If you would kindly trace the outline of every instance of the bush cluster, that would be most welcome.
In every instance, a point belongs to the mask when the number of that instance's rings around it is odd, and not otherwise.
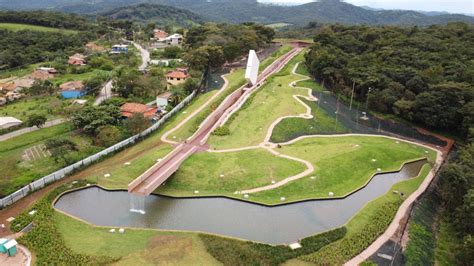
[[[294,250],[292,250],[287,246],[280,245],[274,246],[246,241],[237,240],[210,235],[201,234],[200,237],[204,243],[208,252],[214,257],[225,265],[280,265],[286,261],[297,257],[315,252],[327,245],[344,237],[347,231],[345,227],[342,227],[320,234],[306,238],[301,241],[302,248]]]
[[[367,220],[370,221],[364,228],[364,230],[352,233],[352,232],[342,239],[330,245],[324,247],[320,250],[312,254],[300,257],[302,259],[309,262],[314,263],[317,265],[341,265],[364,250],[368,246],[381,234],[382,234],[392,220],[399,206],[402,202],[401,198],[396,201],[387,203],[382,206]]]

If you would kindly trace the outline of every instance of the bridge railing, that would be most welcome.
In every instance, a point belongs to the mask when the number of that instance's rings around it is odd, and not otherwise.
[[[45,176],[35,181],[34,181],[0,200],[0,210],[16,202],[29,194],[42,188],[56,181],[64,178],[71,174],[80,170],[103,158],[135,143],[160,128],[167,120],[178,112],[192,100],[198,92],[194,91],[192,93],[154,124],[150,127],[142,132],[118,143],[71,165],[65,167],[51,174]]]

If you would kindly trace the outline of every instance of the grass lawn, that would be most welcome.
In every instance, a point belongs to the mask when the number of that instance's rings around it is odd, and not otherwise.
[[[8,195],[23,186],[37,179],[66,166],[66,162],[61,161],[55,163],[54,159],[42,153],[39,148],[47,139],[64,138],[70,139],[77,144],[79,151],[72,152],[67,156],[75,161],[97,152],[103,148],[101,148],[93,145],[89,138],[71,132],[70,124],[67,123],[36,131],[22,135],[4,142],[0,142],[0,160],[3,164],[0,164],[0,196]],[[23,158],[23,154],[28,150],[32,152],[27,154],[32,157],[30,160]]]
[[[124,234],[110,233],[107,228],[94,227],[81,222],[60,213],[55,213],[54,219],[61,235],[64,239],[67,247],[71,248],[74,252],[86,255],[120,257],[121,259],[115,264],[120,265],[154,265],[158,264],[205,265],[217,265],[219,264],[212,256],[207,253],[203,244],[197,234],[188,233],[166,232],[162,232],[154,230],[134,230],[128,229]]]
[[[384,195],[370,202],[362,209],[346,224],[347,232],[346,236],[340,240],[324,247],[320,250],[312,254],[300,257],[301,260],[311,262],[317,265],[341,265],[348,260],[363,250],[375,240],[377,236],[384,232],[386,228],[393,218],[393,216],[403,201],[398,194],[391,192],[395,190],[405,193],[405,198],[412,194],[419,186],[427,175],[430,170],[430,166],[426,165],[422,169],[419,176],[396,184]],[[386,216],[382,217],[378,216],[385,211],[383,209],[389,206],[391,210],[386,211]]]
[[[300,78],[299,76],[291,74],[291,70],[297,62],[301,61],[303,57],[303,53],[301,53],[291,60],[287,66],[278,73],[268,79],[265,84],[249,98],[243,108],[236,113],[231,118],[226,124],[230,130],[230,135],[224,136],[216,136],[214,135],[209,138],[210,147],[219,149],[234,148],[257,145],[263,141],[270,126],[276,119],[283,116],[300,114],[306,111],[305,107],[292,97],[295,94],[306,94],[305,90],[290,87],[289,83]]]
[[[62,84],[63,83],[71,81],[81,81],[86,80],[99,74],[103,74],[106,75],[111,72],[109,71],[105,71],[98,69],[92,69],[91,71],[79,74],[66,74],[56,75],[52,81],[58,86]]]
[[[15,31],[28,30],[46,32],[57,32],[67,34],[75,34],[79,31],[73,30],[56,28],[33,25],[26,24],[10,23],[0,23],[0,29],[3,29],[11,31]]]
[[[271,142],[278,143],[287,142],[300,136],[320,134],[333,134],[348,133],[349,131],[340,122],[336,121],[336,118],[331,116],[324,110],[318,106],[318,102],[307,100],[303,98],[299,98],[311,108],[313,117],[312,119],[296,118],[287,118],[278,123],[272,133]]]
[[[434,163],[435,153],[429,149],[429,154],[425,154],[426,148],[402,142],[398,143],[391,139],[374,137],[349,136],[351,137],[319,138],[310,138],[299,141],[291,145],[282,147],[279,152],[309,161],[315,166],[315,171],[306,178],[297,180],[277,189],[261,192],[252,195],[252,199],[260,202],[275,203],[281,196],[285,196],[289,201],[293,201],[311,198],[326,198],[329,192],[333,192],[335,196],[343,196],[363,186],[380,167],[382,171],[398,170],[405,161],[413,160],[428,157],[430,161]],[[315,176],[314,180],[308,177]],[[376,162],[371,161],[376,158]]]
[[[190,157],[179,169],[172,178],[168,180],[165,186],[160,187],[157,191],[160,194],[179,196],[186,195],[192,195],[195,190],[199,190],[202,195],[232,195],[236,191],[263,186],[271,184],[272,180],[279,181],[287,177],[303,172],[307,168],[302,163],[275,156],[269,152],[263,149],[256,149],[222,154],[220,153],[198,153]]]
[[[14,102],[1,107],[0,112],[0,116],[12,116],[21,120],[26,121],[30,115],[35,114],[40,114],[45,115],[49,119],[57,118],[60,116],[54,114],[57,110],[57,104],[62,104],[62,101],[55,96],[42,96],[40,97],[34,97],[21,99]]]

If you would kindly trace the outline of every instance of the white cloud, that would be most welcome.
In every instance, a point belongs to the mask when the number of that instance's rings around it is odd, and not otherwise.
[[[453,13],[463,13],[474,14],[474,0],[345,0],[345,2],[360,6],[367,6],[375,8],[394,9],[416,10],[431,11],[445,11]],[[312,2],[312,0],[258,0],[261,2],[276,2],[301,3]]]

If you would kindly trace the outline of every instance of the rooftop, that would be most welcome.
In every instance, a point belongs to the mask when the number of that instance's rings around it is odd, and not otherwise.
[[[12,117],[0,117],[0,126],[2,126],[6,124],[13,123],[22,123],[22,121],[16,118]]]
[[[189,75],[181,71],[176,71],[176,70],[174,71],[169,71],[166,75],[166,77],[175,78],[182,78],[184,79],[189,77]]]
[[[64,91],[69,90],[80,90],[84,89],[84,85],[83,85],[82,81],[70,81],[72,82],[67,82],[60,85],[60,89]]]
[[[121,106],[122,115],[126,117],[130,117],[134,114],[137,113],[141,113],[146,117],[152,117],[156,113],[157,109],[143,104],[137,103],[125,103],[125,104]]]

